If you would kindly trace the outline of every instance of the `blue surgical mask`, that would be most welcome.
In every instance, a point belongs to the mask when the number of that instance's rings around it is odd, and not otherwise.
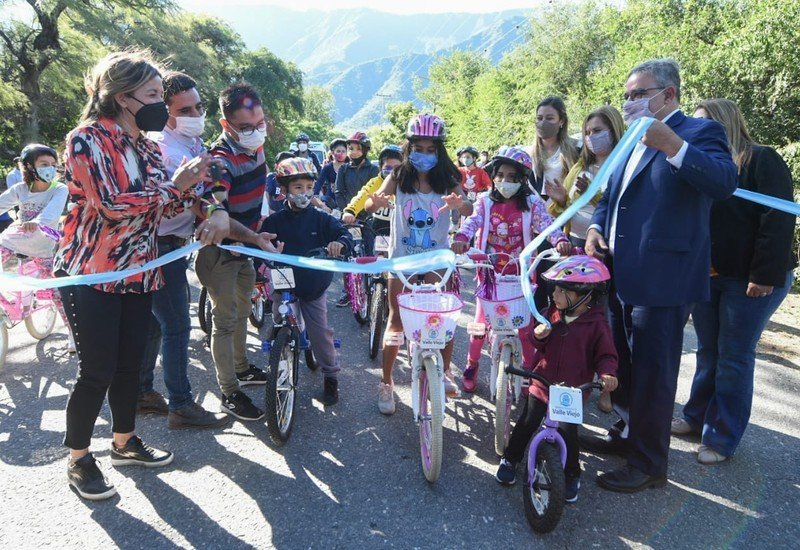
[[[409,158],[411,163],[418,172],[426,173],[433,169],[438,164],[438,157],[436,153],[427,154],[415,151],[412,151]]]
[[[35,168],[39,179],[45,182],[49,183],[55,178],[56,172],[56,166],[42,166],[44,167]]]

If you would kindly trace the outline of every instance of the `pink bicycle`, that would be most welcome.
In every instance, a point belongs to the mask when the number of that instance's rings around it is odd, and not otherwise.
[[[0,291],[0,369],[4,366],[7,354],[9,341],[8,330],[23,321],[31,336],[38,340],[44,339],[53,332],[57,314],[57,307],[53,299],[53,294],[56,290],[48,289],[31,291]],[[16,255],[18,262],[17,272],[21,275],[40,278],[42,274],[35,260],[21,255]]]

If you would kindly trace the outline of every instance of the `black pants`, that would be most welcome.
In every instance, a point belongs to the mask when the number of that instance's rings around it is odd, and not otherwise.
[[[87,286],[72,286],[60,289],[70,327],[75,337],[79,364],[78,377],[68,401],[66,413],[67,418],[64,444],[71,449],[84,449],[89,447],[95,422],[107,393],[112,415],[112,432],[117,433],[134,432],[139,383],[139,372],[145,351],[151,314],[151,294],[118,294],[102,292]]]
[[[528,397],[520,417],[515,426],[510,436],[508,445],[503,456],[508,460],[517,464],[524,458],[526,448],[547,414],[547,404],[539,400],[531,393]],[[562,423],[558,429],[565,441],[567,449],[567,457],[565,469],[565,474],[572,477],[580,476],[581,471],[579,461],[578,425]]]

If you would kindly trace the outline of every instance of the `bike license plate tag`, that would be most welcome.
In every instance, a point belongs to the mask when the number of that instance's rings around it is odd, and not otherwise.
[[[384,235],[377,236],[375,241],[374,248],[376,252],[388,252],[389,248],[389,237]]]
[[[272,278],[273,288],[276,290],[286,290],[295,288],[295,278],[293,269],[288,267],[284,268],[276,268],[272,270]]]
[[[550,419],[554,421],[575,424],[582,424],[583,418],[583,397],[580,389],[562,386],[552,385],[549,389],[549,413]]]
[[[357,240],[361,240],[362,238],[362,232],[360,227],[351,227],[347,229],[350,233],[353,239]]]

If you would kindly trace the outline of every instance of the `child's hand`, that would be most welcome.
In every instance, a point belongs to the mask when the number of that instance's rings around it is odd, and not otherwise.
[[[458,254],[462,254],[466,252],[469,248],[469,243],[457,240],[454,240],[451,245],[451,249],[454,253]]]
[[[23,222],[20,227],[22,232],[27,233],[33,232],[37,230],[38,228],[38,222],[29,221],[27,222]]]
[[[618,382],[617,378],[611,375],[602,375],[601,379],[603,386],[602,393],[610,393],[614,391],[618,386]]]
[[[382,208],[387,208],[390,204],[390,196],[382,193],[373,193],[370,198],[372,199],[372,206],[377,209]]]
[[[548,337],[552,330],[552,327],[548,328],[545,324],[540,324],[535,327],[534,332],[534,337],[538,340],[543,340]]]
[[[441,213],[447,210],[453,210],[457,211],[463,206],[464,202],[464,198],[461,194],[452,193],[441,197],[446,204],[439,209],[440,213]]]
[[[342,215],[342,223],[346,225],[351,225],[355,223],[356,222],[356,218],[352,213],[346,212]]]
[[[563,256],[569,256],[571,252],[572,248],[572,244],[568,241],[559,241],[555,247],[558,253]]]
[[[344,246],[341,242],[337,241],[333,241],[327,245],[327,249],[328,255],[332,257],[336,257],[340,256]]]

